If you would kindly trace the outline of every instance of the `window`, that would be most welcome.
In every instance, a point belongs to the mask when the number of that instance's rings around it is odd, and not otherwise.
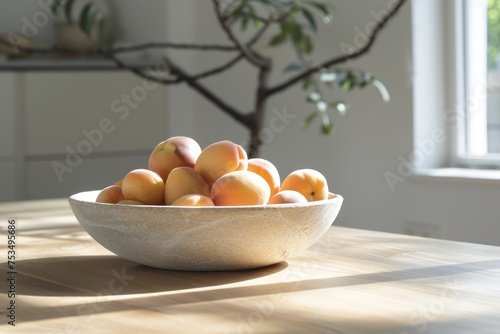
[[[413,174],[417,176],[445,178],[459,180],[483,180],[489,183],[494,180],[500,182],[500,0],[412,0],[413,90],[413,150],[410,159]]]
[[[458,63],[457,70],[463,72],[457,81],[458,89],[458,103],[463,105],[463,122],[457,127],[456,164],[460,166],[500,168],[500,0],[457,0],[457,38],[463,37],[462,43],[457,42]]]

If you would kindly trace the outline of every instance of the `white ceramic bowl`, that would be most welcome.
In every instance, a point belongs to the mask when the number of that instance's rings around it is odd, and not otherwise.
[[[318,240],[333,223],[340,210],[343,200],[342,196],[330,194],[331,199],[303,204],[294,204],[263,206],[211,207],[138,206],[95,203],[98,191],[77,193],[69,198],[71,209],[81,225],[93,239],[112,252],[123,258],[145,265],[165,269],[199,271],[250,269],[275,264],[295,255],[306,249]]]

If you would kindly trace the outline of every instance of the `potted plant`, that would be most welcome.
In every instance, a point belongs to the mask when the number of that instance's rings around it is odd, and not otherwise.
[[[72,50],[79,54],[85,55],[89,55],[95,52],[99,47],[110,47],[113,41],[113,37],[110,12],[107,6],[103,2],[93,0],[89,1],[81,0],[54,0],[52,6],[52,10],[58,19],[56,26],[56,32],[57,38],[62,47]]]

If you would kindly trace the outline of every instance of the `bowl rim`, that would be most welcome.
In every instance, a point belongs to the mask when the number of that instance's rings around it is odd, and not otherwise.
[[[163,209],[164,210],[224,210],[228,211],[235,210],[263,210],[261,209],[271,210],[318,206],[338,202],[343,202],[343,196],[335,193],[329,192],[329,199],[303,203],[291,203],[267,205],[251,205],[229,206],[182,206],[160,205],[133,205],[123,204],[101,203],[87,200],[81,197],[88,196],[92,194],[96,194],[102,190],[92,190],[90,191],[85,191],[73,194],[68,199],[69,203],[77,203],[89,205],[93,205],[103,207],[107,206],[117,208],[133,208],[139,210]]]

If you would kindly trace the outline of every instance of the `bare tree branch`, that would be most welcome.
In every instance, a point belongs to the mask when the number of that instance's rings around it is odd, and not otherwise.
[[[326,68],[346,62],[360,57],[369,52],[380,32],[385,27],[389,20],[397,14],[400,9],[408,0],[399,0],[398,2],[381,21],[379,21],[370,35],[366,44],[353,53],[339,56],[328,60],[314,66],[310,67],[302,72],[283,82],[267,89],[266,95],[270,96],[282,91],[293,85],[324,68]]]
[[[196,80],[208,77],[222,72],[228,69],[237,63],[245,57],[241,52],[239,55],[232,59],[227,63],[220,66],[195,75],[192,75],[191,78]],[[250,47],[256,43],[269,27],[271,23],[267,22],[260,28],[251,39],[247,42],[247,47]]]
[[[164,59],[171,72],[177,76],[183,81],[202,95],[234,119],[246,127],[250,126],[249,125],[249,119],[248,115],[244,114],[236,109],[225,102],[211,91],[188,74],[180,68],[167,57],[164,58]]]
[[[112,53],[105,50],[100,50],[104,56],[108,58],[114,62],[118,68],[120,68],[128,70],[140,77],[147,80],[161,84],[167,85],[180,83],[182,81],[178,78],[171,79],[165,78],[161,78],[146,74],[146,71],[138,68],[127,65]]]
[[[220,10],[220,0],[212,0],[215,12],[218,20],[223,30],[226,34],[231,42],[236,46],[249,62],[258,67],[265,66],[266,61],[254,52],[247,46],[242,44],[236,37],[226,23],[224,18]]]
[[[197,80],[211,76],[222,72],[228,69],[237,63],[244,58],[243,54],[240,53],[240,54],[232,59],[226,63],[220,66],[191,76],[191,79]]]
[[[227,70],[244,58],[244,55],[241,53],[226,63],[222,65],[209,70],[207,70],[198,74],[191,75],[191,79],[197,80],[209,77],[225,71]],[[143,78],[167,85],[172,84],[178,84],[183,82],[183,80],[179,78],[171,79],[163,79],[152,77],[148,75],[143,71],[135,70],[134,73]],[[270,22],[266,22],[262,28],[250,39],[247,45],[249,47],[256,43],[268,28],[270,26]],[[108,54],[107,57],[111,59],[115,62],[118,67],[126,69],[132,69],[126,65],[118,59],[112,54]]]
[[[164,78],[160,78],[147,74],[146,71],[135,68],[125,64],[118,58],[111,54],[105,56],[110,59],[120,68],[124,69],[129,70],[138,76],[147,80],[166,85],[179,84],[184,82],[184,79],[178,77],[170,79]],[[191,76],[190,78],[193,80],[198,80],[212,76],[225,71],[231,67],[244,58],[242,54],[238,55],[226,63],[222,65],[206,71]]]

